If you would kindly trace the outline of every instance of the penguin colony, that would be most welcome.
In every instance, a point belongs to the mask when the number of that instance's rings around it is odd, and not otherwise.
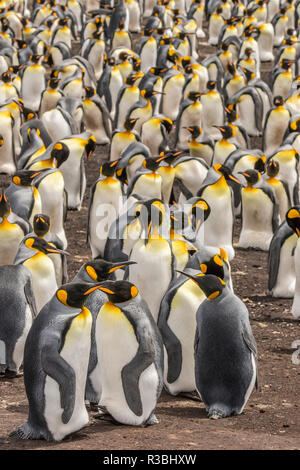
[[[99,412],[99,418],[139,427],[158,423],[154,410],[163,388],[171,395],[182,395],[203,401],[209,417],[215,419],[241,413],[257,381],[257,350],[245,304],[234,294],[229,265],[234,256],[233,229],[236,218],[242,218],[238,247],[269,251],[269,296],[293,298],[292,315],[300,318],[300,244],[299,165],[300,138],[299,25],[300,1],[260,0],[123,0],[103,2],[96,0],[18,0],[1,2],[0,33],[0,171],[10,178],[9,186],[0,195],[0,373],[10,377],[17,376],[22,365],[29,410],[28,421],[11,434],[24,439],[60,440],[88,424],[87,405]],[[80,210],[86,187],[85,166],[98,145],[106,145],[107,157],[91,189],[87,225],[87,239],[93,258],[81,267],[74,279],[67,279],[67,240],[63,225],[68,211]],[[205,37],[216,51],[201,61],[198,55],[198,40]],[[261,63],[275,60],[269,84],[261,79]],[[251,148],[251,137],[262,137],[262,149]],[[71,46],[75,40],[80,42],[80,52],[73,56]],[[137,46],[133,45],[134,34],[143,32]]]

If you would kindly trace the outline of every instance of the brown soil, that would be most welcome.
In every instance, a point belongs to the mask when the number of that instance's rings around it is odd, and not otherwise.
[[[275,299],[266,296],[267,282],[267,253],[236,249],[236,256],[232,263],[232,274],[235,292],[246,304],[249,310],[253,331],[257,342],[259,355],[259,389],[252,394],[244,411],[240,416],[215,421],[207,419],[203,403],[180,398],[172,397],[163,392],[157,407],[156,414],[160,422],[155,426],[144,428],[136,428],[99,421],[94,418],[95,412],[90,412],[90,422],[87,427],[59,443],[50,443],[43,441],[24,441],[7,437],[10,433],[27,420],[28,406],[22,377],[15,379],[0,378],[0,449],[10,450],[17,449],[105,449],[109,450],[122,449],[185,449],[189,450],[202,449],[300,449],[300,405],[299,401],[300,365],[292,364],[292,342],[300,339],[300,323],[290,315],[291,300]],[[107,156],[107,146],[98,149],[95,157],[86,164],[88,185],[82,210],[78,212],[69,212],[66,227],[70,253],[68,271],[71,279],[81,265],[90,258],[90,250],[86,243],[86,230],[89,193],[89,188],[97,178],[100,161]],[[1,186],[7,186],[9,178],[0,176]],[[212,48],[203,43],[201,51],[214,52]],[[264,67],[265,73],[272,67]],[[253,143],[252,147],[258,146],[258,141]]]

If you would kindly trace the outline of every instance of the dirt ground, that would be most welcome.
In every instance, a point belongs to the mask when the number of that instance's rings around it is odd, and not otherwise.
[[[157,450],[186,449],[192,451],[196,449],[300,449],[300,404],[299,400],[300,366],[292,363],[292,343],[300,338],[300,323],[290,315],[291,300],[275,299],[266,296],[267,282],[267,253],[236,249],[236,256],[232,263],[232,275],[235,292],[246,304],[249,310],[253,332],[257,342],[259,355],[259,389],[253,392],[243,413],[239,416],[216,421],[207,419],[204,405],[199,402],[169,396],[164,392],[159,401],[156,412],[159,421],[158,425],[141,429],[99,421],[94,418],[95,412],[90,412],[90,422],[87,427],[59,443],[50,443],[43,441],[24,441],[7,437],[10,433],[27,420],[28,406],[22,378],[10,379],[0,378],[0,449],[6,450],[23,449],[107,450],[126,449],[153,449]],[[105,158],[108,149],[102,146],[91,160],[86,163],[87,177],[87,189],[82,210],[78,212],[69,212],[66,227],[70,255],[68,268],[70,279],[85,261],[90,258],[90,248],[85,244],[86,236],[87,212],[90,186],[97,178],[101,159]],[[203,57],[214,49],[201,44],[199,51]],[[7,186],[10,178],[0,176],[0,186]],[[237,223],[235,238],[236,243],[238,230]],[[264,68],[266,74],[271,67]],[[252,148],[259,142],[254,142]]]

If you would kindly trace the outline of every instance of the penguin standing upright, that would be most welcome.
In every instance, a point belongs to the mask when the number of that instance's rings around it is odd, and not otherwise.
[[[202,104],[199,100],[201,94],[198,92],[189,92],[188,98],[181,103],[179,111],[176,122],[175,146],[181,149],[187,148],[189,134],[186,128],[195,125],[201,127],[201,123],[203,112]]]
[[[202,111],[203,111],[202,117],[203,125],[203,129],[212,139],[216,139],[218,137],[218,133],[215,129],[215,126],[223,126],[224,122],[224,113],[223,102],[221,94],[216,90],[216,82],[211,80],[207,81],[207,87],[208,91],[201,96]]]
[[[119,159],[122,152],[126,147],[132,143],[140,141],[139,135],[134,129],[137,119],[128,118],[124,121],[122,129],[115,129],[112,135],[110,147],[109,158],[112,161]]]
[[[231,140],[234,136],[234,128],[227,126],[215,126],[220,132],[223,138],[216,142],[214,147],[213,164],[219,164],[223,165],[229,155],[237,149],[237,145]]]
[[[294,262],[296,278],[295,290],[291,312],[294,317],[298,319],[300,316],[300,274],[299,270],[300,250],[299,244],[300,228],[300,215],[299,206],[293,206],[287,214],[287,220],[288,224],[293,230],[297,235],[296,246],[294,250]]]
[[[84,301],[88,298],[84,295],[90,286],[75,283],[61,286],[54,294],[50,301],[44,308],[33,324],[25,344],[24,361],[24,379],[26,392],[29,403],[29,414],[27,422],[22,425],[12,434],[24,439],[42,439],[60,441],[67,435],[80,429],[88,423],[89,419],[84,400],[86,380],[88,369],[91,341],[92,316],[89,310],[84,306]]]
[[[85,127],[87,131],[92,133],[95,138],[96,144],[104,145],[110,142],[110,140],[112,129],[111,119],[108,111],[104,101],[100,97],[96,95],[96,90],[91,87],[85,87],[86,96],[84,100],[82,101],[84,113],[84,119]]]
[[[118,127],[122,125],[123,121],[126,119],[128,111],[139,99],[140,95],[140,91],[138,87],[134,84],[138,77],[136,74],[131,74],[126,80],[125,85],[121,88],[119,92],[118,97],[116,104],[116,110],[114,123],[114,127]]]
[[[298,212],[296,212],[291,208],[286,215],[286,219],[278,228],[274,234],[270,244],[268,259],[268,295],[275,297],[292,298],[295,293],[296,274],[295,270],[294,253],[298,238],[297,234],[292,227],[294,216],[298,217]]]
[[[11,183],[5,192],[7,198],[11,206],[11,210],[26,221],[32,224],[34,215],[42,212],[42,204],[39,192],[35,186],[35,178],[40,174],[38,172],[27,170],[23,170],[16,172],[12,179]]]
[[[46,72],[44,67],[39,64],[40,56],[36,55],[31,57],[32,64],[26,66],[22,69],[22,73],[21,78],[22,78],[21,89],[21,96],[24,102],[24,105],[35,111],[39,110],[41,97],[42,93],[46,87]]]
[[[203,182],[201,187],[197,194],[198,196],[203,198],[208,204],[211,210],[210,215],[203,225],[203,243],[205,246],[212,247],[216,250],[221,247],[227,252],[229,261],[233,259],[234,255],[233,240],[233,226],[234,222],[233,203],[233,195],[231,186],[229,185],[230,181],[240,186],[240,182],[233,177],[227,167],[223,165],[217,164],[208,171],[207,176]]]
[[[90,193],[90,197],[88,217],[88,233],[87,238],[90,244],[93,258],[99,256],[103,257],[107,237],[109,229],[112,223],[118,216],[123,204],[122,197],[123,194],[121,182],[115,177],[115,164],[118,162],[107,162],[102,165],[100,169],[100,176],[91,188]]]
[[[4,109],[5,110],[0,110],[0,172],[5,173],[11,175],[16,171],[16,157],[14,145],[14,134],[13,136],[14,128],[14,123],[12,115],[9,111]]]
[[[59,79],[55,78],[51,78],[48,83],[48,87],[44,90],[41,96],[41,98],[39,110],[39,117],[41,118],[44,113],[55,108],[58,101],[63,97],[63,93],[59,88]]]
[[[23,219],[12,212],[9,202],[3,190],[0,196],[0,265],[8,265],[12,264],[15,258],[20,243],[23,238],[29,231],[29,224]]]
[[[23,360],[25,342],[29,331],[33,321],[36,316],[36,309],[34,296],[32,288],[32,282],[30,273],[22,266],[15,266],[0,266],[0,297],[1,301],[0,316],[1,321],[0,336],[0,375],[4,374],[10,378],[17,376]]]
[[[243,248],[256,248],[264,251],[268,251],[273,235],[279,224],[279,207],[275,197],[274,191],[270,185],[262,181],[260,173],[254,169],[250,169],[240,173],[245,177],[248,186],[241,189],[242,207],[242,227],[239,239],[239,246]]]
[[[207,298],[201,303],[197,313],[197,326],[195,340],[195,376],[197,390],[205,405],[209,418],[216,419],[241,414],[254,387],[257,383],[257,353],[256,344],[249,320],[249,314],[245,305],[229,288],[224,281],[213,275],[195,276],[187,275],[200,286]],[[212,340],[215,347],[211,348]]]
[[[263,175],[266,182],[272,187],[279,206],[279,213],[280,223],[282,223],[285,219],[286,214],[291,204],[289,193],[288,185],[283,181],[277,178],[280,170],[279,163],[272,159],[267,162],[265,169],[266,169],[266,173]]]
[[[130,260],[136,261],[137,264],[129,267],[129,274],[128,279],[136,285],[142,297],[146,302],[155,321],[157,321],[161,299],[166,292],[174,276],[173,256],[170,242],[160,233],[165,229],[165,225],[168,220],[166,212],[167,206],[157,199],[151,199],[142,203],[142,205],[139,217],[143,232],[140,239],[134,245],[131,251]],[[152,295],[155,291],[155,296]]]
[[[282,96],[274,96],[274,107],[270,109],[266,116],[264,128],[263,133],[263,149],[266,155],[269,156],[278,149],[282,143],[284,136],[289,124],[290,116],[290,112],[283,106],[284,102]]]
[[[20,245],[19,250],[14,261],[14,265],[22,265],[28,269],[32,277],[32,284],[38,313],[44,305],[50,300],[57,288],[55,268],[53,263],[48,256],[48,254],[57,253],[65,254],[67,253],[48,243],[41,238],[33,236],[33,237],[26,238],[25,243]]]
[[[163,345],[159,331],[152,317],[149,309],[139,293],[137,287],[128,281],[107,281],[102,284],[107,289],[108,302],[103,305],[97,318],[95,335],[97,344],[98,359],[101,365],[101,375],[102,389],[101,398],[99,403],[100,415],[109,415],[117,422],[128,425],[144,426],[156,424],[158,421],[154,413],[163,385]],[[88,293],[101,288],[101,284],[89,289]],[[122,333],[122,342],[118,341]]]
[[[107,107],[111,115],[111,119],[115,119],[116,105],[118,99],[118,95],[120,90],[123,85],[123,79],[121,73],[116,65],[114,58],[110,58],[105,61],[104,68],[97,85],[97,92],[100,97],[104,97]]]

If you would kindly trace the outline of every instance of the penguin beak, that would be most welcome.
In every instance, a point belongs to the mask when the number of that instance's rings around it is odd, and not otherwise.
[[[240,185],[241,185],[240,181],[231,175],[229,175],[229,178],[233,181]]]
[[[117,270],[130,265],[137,264],[136,262],[132,261],[129,261],[125,262],[121,263],[123,264],[117,263],[116,262],[113,266],[108,272],[110,274],[116,271]]]
[[[116,293],[107,288],[101,286],[101,284],[97,284],[99,285],[94,286],[86,291],[84,294],[85,296],[88,295],[94,291],[97,290],[97,289],[109,294],[114,294]]]
[[[47,252],[51,254],[51,253],[60,254],[68,256],[71,254],[67,252],[67,251],[54,248],[47,248]]]

